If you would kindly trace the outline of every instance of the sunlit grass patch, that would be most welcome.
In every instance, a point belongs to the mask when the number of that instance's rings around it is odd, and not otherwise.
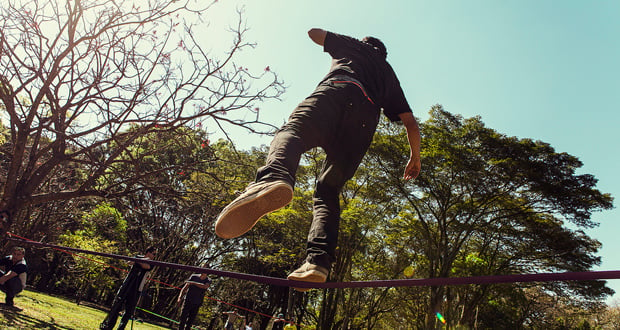
[[[98,329],[100,323],[106,316],[106,312],[84,305],[78,305],[71,301],[61,298],[26,290],[18,295],[15,299],[15,305],[23,310],[19,311],[11,309],[5,306],[0,307],[0,329]],[[135,321],[133,325],[133,329],[166,329],[155,325]],[[4,301],[4,295],[0,293],[0,301]]]

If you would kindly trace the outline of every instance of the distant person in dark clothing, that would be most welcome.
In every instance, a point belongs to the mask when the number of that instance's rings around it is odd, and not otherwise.
[[[138,262],[133,264],[127,276],[118,291],[115,297],[111,308],[107,316],[101,324],[100,329],[110,330],[114,328],[120,311],[123,307],[125,311],[117,329],[123,330],[132,317],[145,284],[149,273],[152,268],[151,264]],[[152,260],[156,253],[156,249],[150,246],[145,252],[144,256],[140,255],[136,258],[147,260]]]
[[[183,303],[182,310],[179,322],[179,330],[191,329],[193,323],[200,307],[202,305],[206,289],[209,288],[211,281],[205,272],[200,274],[192,274],[185,283],[178,297],[177,302],[179,304]]]
[[[26,287],[27,269],[26,259],[24,259],[25,255],[25,249],[21,247],[14,247],[11,255],[5,257],[0,260],[0,266],[4,268],[4,271],[0,270],[0,290],[6,294],[5,302],[7,306],[14,306],[13,298]]]

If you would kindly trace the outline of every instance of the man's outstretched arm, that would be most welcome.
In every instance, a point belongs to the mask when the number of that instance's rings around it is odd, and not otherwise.
[[[187,292],[189,287],[189,283],[188,285],[187,281],[181,290],[177,299],[177,303],[180,305],[183,299],[183,298]]]
[[[309,37],[313,40],[312,41],[319,45],[323,46],[327,32],[327,31],[317,28],[313,28],[308,31],[308,33]]]
[[[418,176],[421,170],[420,151],[420,132],[418,124],[415,118],[411,112],[398,114],[405,127],[407,132],[407,136],[410,147],[410,158],[406,166],[403,177],[405,180],[414,179]]]
[[[12,271],[8,271],[4,276],[0,277],[0,284],[3,284],[10,279],[15,277],[19,275],[18,274]]]

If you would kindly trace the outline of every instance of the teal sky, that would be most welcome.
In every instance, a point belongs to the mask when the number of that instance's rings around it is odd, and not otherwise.
[[[259,105],[262,119],[278,126],[283,123],[295,106],[310,93],[329,68],[330,57],[307,38],[307,29],[317,27],[359,38],[370,35],[380,38],[388,47],[388,60],[395,70],[414,113],[423,121],[432,105],[441,103],[447,111],[467,117],[480,116],[487,126],[509,136],[539,140],[549,143],[559,152],[566,152],[579,158],[584,164],[580,172],[592,174],[599,180],[598,189],[615,197],[620,196],[619,155],[620,125],[620,0],[579,1],[571,0],[454,0],[432,1],[409,0],[387,1],[347,0],[336,1],[252,0],[219,0],[212,15],[206,14],[214,27],[234,23],[237,17],[235,9],[245,5],[245,16],[249,30],[246,38],[257,43],[257,48],[244,53],[238,64],[253,70],[260,70],[269,65],[289,87],[281,101],[272,101]],[[593,217],[601,226],[586,233],[602,242],[602,265],[595,270],[620,270],[620,226],[618,209],[597,213]],[[240,132],[232,135],[239,148],[246,149],[271,142],[269,137],[259,138]],[[210,38],[210,44],[230,41],[229,34]],[[607,284],[618,292],[614,297],[620,297],[620,280],[612,280]]]

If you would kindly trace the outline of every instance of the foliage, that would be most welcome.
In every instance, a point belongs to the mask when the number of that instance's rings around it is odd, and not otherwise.
[[[266,153],[266,147],[241,152],[227,141],[210,142],[210,130],[226,130],[231,124],[261,133],[274,127],[260,121],[253,103],[269,98],[277,98],[284,89],[274,73],[268,70],[255,75],[233,63],[237,52],[253,45],[245,41],[241,14],[228,51],[219,59],[205,52],[193,33],[211,5],[190,1],[75,1],[66,3],[18,0],[0,8],[0,110],[0,162],[2,197],[0,208],[20,219],[12,229],[29,237],[82,248],[132,254],[154,245],[160,250],[157,259],[283,278],[305,259],[305,240],[312,216],[312,191],[325,157],[318,149],[308,152],[299,168],[294,200],[289,206],[266,216],[246,236],[224,241],[216,238],[211,228],[220,210],[251,182]],[[612,208],[612,197],[596,189],[597,180],[590,174],[577,174],[582,164],[576,156],[557,152],[545,142],[506,136],[485,126],[479,117],[464,119],[434,105],[430,119],[422,124],[422,175],[410,183],[400,179],[410,151],[403,126],[382,124],[362,165],[341,192],[342,210],[337,260],[330,275],[330,281],[356,281],[415,277],[423,278],[588,270],[599,264],[599,243],[584,232],[597,225],[591,219],[592,213]],[[287,311],[297,322],[322,328],[434,328],[440,326],[434,312],[441,311],[450,327],[509,328],[584,328],[602,323],[589,317],[603,311],[602,300],[611,293],[603,281],[437,287],[329,289],[300,294],[284,288],[217,278],[209,292],[220,300],[269,315]],[[36,287],[75,296],[86,302],[108,303],[123,274],[100,264],[55,253],[36,251],[31,257]],[[143,303],[169,316],[176,314],[176,290],[190,274],[175,269],[156,267],[152,275],[172,287],[152,284]],[[201,309],[203,319],[219,315],[230,306],[214,304]],[[265,326],[270,318],[251,314],[253,320]]]
[[[2,121],[10,128],[10,137],[2,147],[3,176],[1,209],[11,212],[13,218],[26,216],[21,213],[28,206],[83,197],[119,197],[134,193],[121,187],[134,187],[143,177],[160,175],[145,169],[140,176],[120,177],[115,183],[105,180],[106,173],[124,160],[123,156],[134,143],[139,144],[145,135],[169,132],[184,126],[198,126],[224,130],[231,125],[242,127],[254,132],[269,130],[272,126],[260,121],[254,103],[269,98],[277,98],[284,90],[275,73],[269,70],[254,74],[234,63],[238,51],[255,46],[243,40],[246,31],[240,11],[238,25],[230,30],[231,44],[221,57],[207,53],[193,32],[205,25],[204,19],[213,3],[203,3],[190,0],[178,1],[155,0],[147,3],[135,0],[115,1],[80,0],[68,2],[15,0],[0,9],[0,106],[3,110]],[[62,184],[70,174],[76,181],[71,185]],[[54,189],[41,189],[50,184]]]
[[[223,196],[227,196],[229,187],[225,182],[228,174],[235,171],[224,170],[235,166],[227,155],[230,145],[222,140],[212,145],[207,139],[204,131],[184,128],[162,134],[148,134],[142,142],[129,149],[123,157],[127,162],[109,172],[105,179],[115,181],[125,173],[134,173],[138,176],[142,169],[160,173],[159,177],[143,177],[135,185],[122,188],[137,192],[125,197],[116,199],[116,206],[124,213],[128,224],[127,231],[128,241],[132,242],[133,248],[139,247],[156,246],[159,250],[157,258],[183,264],[217,266],[221,255],[235,248],[233,244],[216,240],[211,230],[215,218],[221,209]],[[170,288],[161,288],[155,285],[152,289],[152,300],[157,303],[158,310],[173,311],[175,296],[170,294]],[[180,286],[189,275],[174,269],[156,267],[152,273],[165,283]]]
[[[620,304],[617,300],[613,302],[603,310],[593,315],[589,318],[591,324],[595,327],[607,328],[612,329],[620,329]]]
[[[581,230],[597,225],[590,220],[590,213],[611,208],[612,197],[595,189],[596,181],[590,174],[575,174],[582,164],[576,157],[555,151],[544,142],[507,137],[488,128],[477,118],[464,119],[449,113],[438,106],[432,109],[430,120],[422,124],[423,142],[423,174],[413,182],[402,182],[402,170],[409,154],[406,136],[399,125],[382,125],[363,163],[343,191],[338,257],[330,275],[330,281],[350,281],[407,278],[405,270],[409,268],[417,278],[589,270],[601,261],[595,255],[600,245]],[[257,306],[270,308],[272,313],[292,307],[290,316],[304,324],[315,324],[322,329],[349,328],[397,328],[405,324],[413,328],[433,328],[439,325],[434,311],[441,311],[451,327],[478,327],[503,328],[577,326],[600,308],[602,299],[612,292],[601,281],[432,287],[313,290],[304,295],[293,292],[286,300],[286,291],[274,295],[274,289],[251,289],[244,284],[243,291]],[[295,197],[292,205],[266,216],[251,232],[239,239],[244,252],[229,255],[231,268],[263,275],[283,277],[305,258],[305,238],[312,215],[312,189],[325,156],[314,149],[307,154],[298,173]]]
[[[92,251],[105,251],[109,253],[125,253],[125,251],[119,251],[119,243],[124,243],[126,239],[125,234],[127,225],[121,214],[108,203],[103,202],[89,213],[84,214],[82,224],[84,229],[79,229],[72,232],[67,232],[59,237],[59,244],[66,246]],[[99,256],[67,254],[61,257],[67,261],[63,262],[65,275],[59,285],[66,287],[73,288],[77,291],[75,295],[78,303],[90,291],[101,292],[115,289],[116,282],[104,272],[108,267],[110,260]]]
[[[371,182],[373,187],[390,197],[394,206],[386,209],[385,237],[394,255],[405,253],[410,259],[420,277],[466,276],[561,271],[587,271],[600,262],[600,258],[593,256],[601,245],[580,230],[570,230],[567,221],[573,227],[589,228],[595,225],[590,219],[591,212],[612,208],[612,197],[595,189],[596,181],[591,175],[574,173],[582,164],[576,157],[556,151],[544,142],[507,137],[484,126],[479,118],[463,119],[436,106],[431,111],[431,118],[422,125],[423,172],[414,182],[401,182],[399,169],[406,160],[404,135],[377,137],[369,155],[370,161],[379,166],[381,174]],[[482,317],[475,309],[489,297],[511,299],[527,286],[515,284],[506,289],[501,286],[461,287],[454,288],[434,287],[429,289],[425,327],[432,327],[435,323],[434,311],[441,310],[456,322],[471,326]],[[574,305],[589,309],[611,292],[601,281],[549,283],[542,284],[545,291],[564,297],[572,296]],[[516,321],[528,318],[522,311],[511,318]],[[498,319],[493,315],[481,315],[487,321]]]

